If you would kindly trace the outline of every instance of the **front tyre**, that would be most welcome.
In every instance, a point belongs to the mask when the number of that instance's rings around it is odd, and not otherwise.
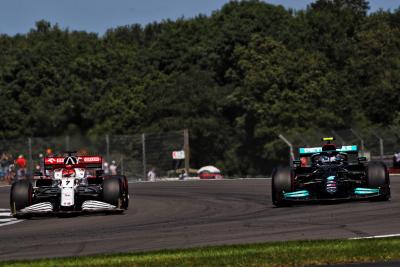
[[[122,188],[122,193],[121,198],[122,202],[121,207],[122,208],[126,210],[128,209],[129,203],[129,193],[128,182],[126,176],[122,175],[117,175],[112,177],[118,177],[116,178],[120,179],[120,183]]]
[[[288,204],[283,197],[283,192],[291,192],[292,190],[292,172],[290,168],[291,167],[277,167],[273,173],[271,186],[272,200],[273,204],[278,207],[287,206]]]
[[[19,180],[12,184],[11,190],[10,193],[10,209],[12,214],[16,217],[20,217],[17,212],[31,205],[32,205],[32,199],[33,189],[32,185],[29,181],[25,180]]]
[[[374,188],[380,188],[383,193],[379,196],[376,200],[386,201],[389,200],[391,195],[390,190],[390,180],[388,172],[386,166],[383,162],[371,162],[368,164],[367,171],[367,183],[369,187]]]
[[[128,207],[129,200],[127,187],[127,183],[123,176],[112,176],[108,178],[106,178],[103,182],[103,201],[110,204],[115,206],[120,209],[127,209]]]

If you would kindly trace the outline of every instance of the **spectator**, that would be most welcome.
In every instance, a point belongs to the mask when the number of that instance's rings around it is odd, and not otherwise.
[[[400,151],[399,153],[395,153],[393,157],[393,167],[396,168],[400,168]]]
[[[20,177],[25,176],[26,172],[26,167],[27,163],[26,160],[23,155],[19,155],[15,163],[18,168],[17,172],[17,176]]]
[[[105,161],[103,164],[103,170],[105,175],[108,175],[110,172],[108,162]]]
[[[13,181],[15,177],[16,179],[15,166],[14,164],[10,164],[8,167],[6,178],[6,180],[10,185]]]
[[[46,151],[46,156],[48,157],[52,157],[53,156],[53,152],[51,148],[47,148]]]
[[[182,170],[180,175],[179,176],[179,180],[183,180],[188,176],[185,170]]]
[[[110,170],[111,175],[117,175],[117,166],[115,161],[113,160],[109,167],[109,172]]]
[[[156,176],[155,169],[153,168],[151,168],[147,175],[148,181],[155,181]]]
[[[8,162],[7,155],[4,153],[3,153],[0,159],[0,178],[2,179],[6,176],[8,167]]]
[[[5,156],[6,166],[5,170],[6,174],[6,178],[10,173],[10,166],[13,165],[14,167],[14,163],[12,155],[9,153],[8,152]],[[14,175],[16,174],[11,174]],[[15,170],[15,167],[14,168]]]
[[[39,171],[43,174],[45,173],[44,160],[44,156],[41,152],[38,156],[39,158],[39,170],[37,170],[35,171]]]
[[[40,178],[42,175],[41,167],[40,164],[38,164],[35,166],[35,170],[33,174],[35,180],[35,178]]]

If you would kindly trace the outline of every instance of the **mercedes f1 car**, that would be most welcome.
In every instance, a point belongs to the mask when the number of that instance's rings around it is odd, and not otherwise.
[[[322,138],[328,142],[321,147],[299,148],[300,160],[293,160],[293,167],[279,167],[274,170],[272,177],[272,201],[275,206],[287,206],[291,204],[302,202],[330,200],[370,199],[373,200],[390,200],[390,183],[388,171],[386,165],[382,162],[367,162],[366,157],[358,157],[358,149],[356,145],[344,146],[338,148],[331,142],[335,138]],[[355,159],[353,161],[349,160],[351,156]],[[309,163],[305,163],[308,159]]]
[[[10,205],[11,211],[14,217],[29,217],[36,214],[51,213],[66,213],[79,212],[102,211],[115,211],[122,212],[128,208],[129,200],[128,183],[126,177],[122,175],[104,175],[102,169],[102,157],[96,156],[74,156],[69,152],[67,157],[50,157],[44,158],[44,163],[45,175],[42,174],[30,180],[19,180],[13,183],[10,192]]]

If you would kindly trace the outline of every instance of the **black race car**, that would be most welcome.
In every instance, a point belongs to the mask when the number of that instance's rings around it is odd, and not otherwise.
[[[274,170],[272,177],[272,201],[275,206],[286,206],[295,203],[314,201],[333,200],[367,199],[380,200],[386,201],[390,199],[390,183],[389,174],[386,165],[382,162],[367,162],[365,157],[358,157],[358,149],[356,145],[337,147],[330,142],[334,140],[333,138],[322,138],[328,142],[321,147],[303,148],[299,148],[300,160],[293,161],[293,167],[279,167]],[[352,163],[350,156],[356,158]]]

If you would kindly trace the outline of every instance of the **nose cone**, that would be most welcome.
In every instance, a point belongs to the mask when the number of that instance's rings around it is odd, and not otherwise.
[[[331,194],[333,194],[337,192],[337,187],[336,176],[328,176],[326,179],[326,191]]]

